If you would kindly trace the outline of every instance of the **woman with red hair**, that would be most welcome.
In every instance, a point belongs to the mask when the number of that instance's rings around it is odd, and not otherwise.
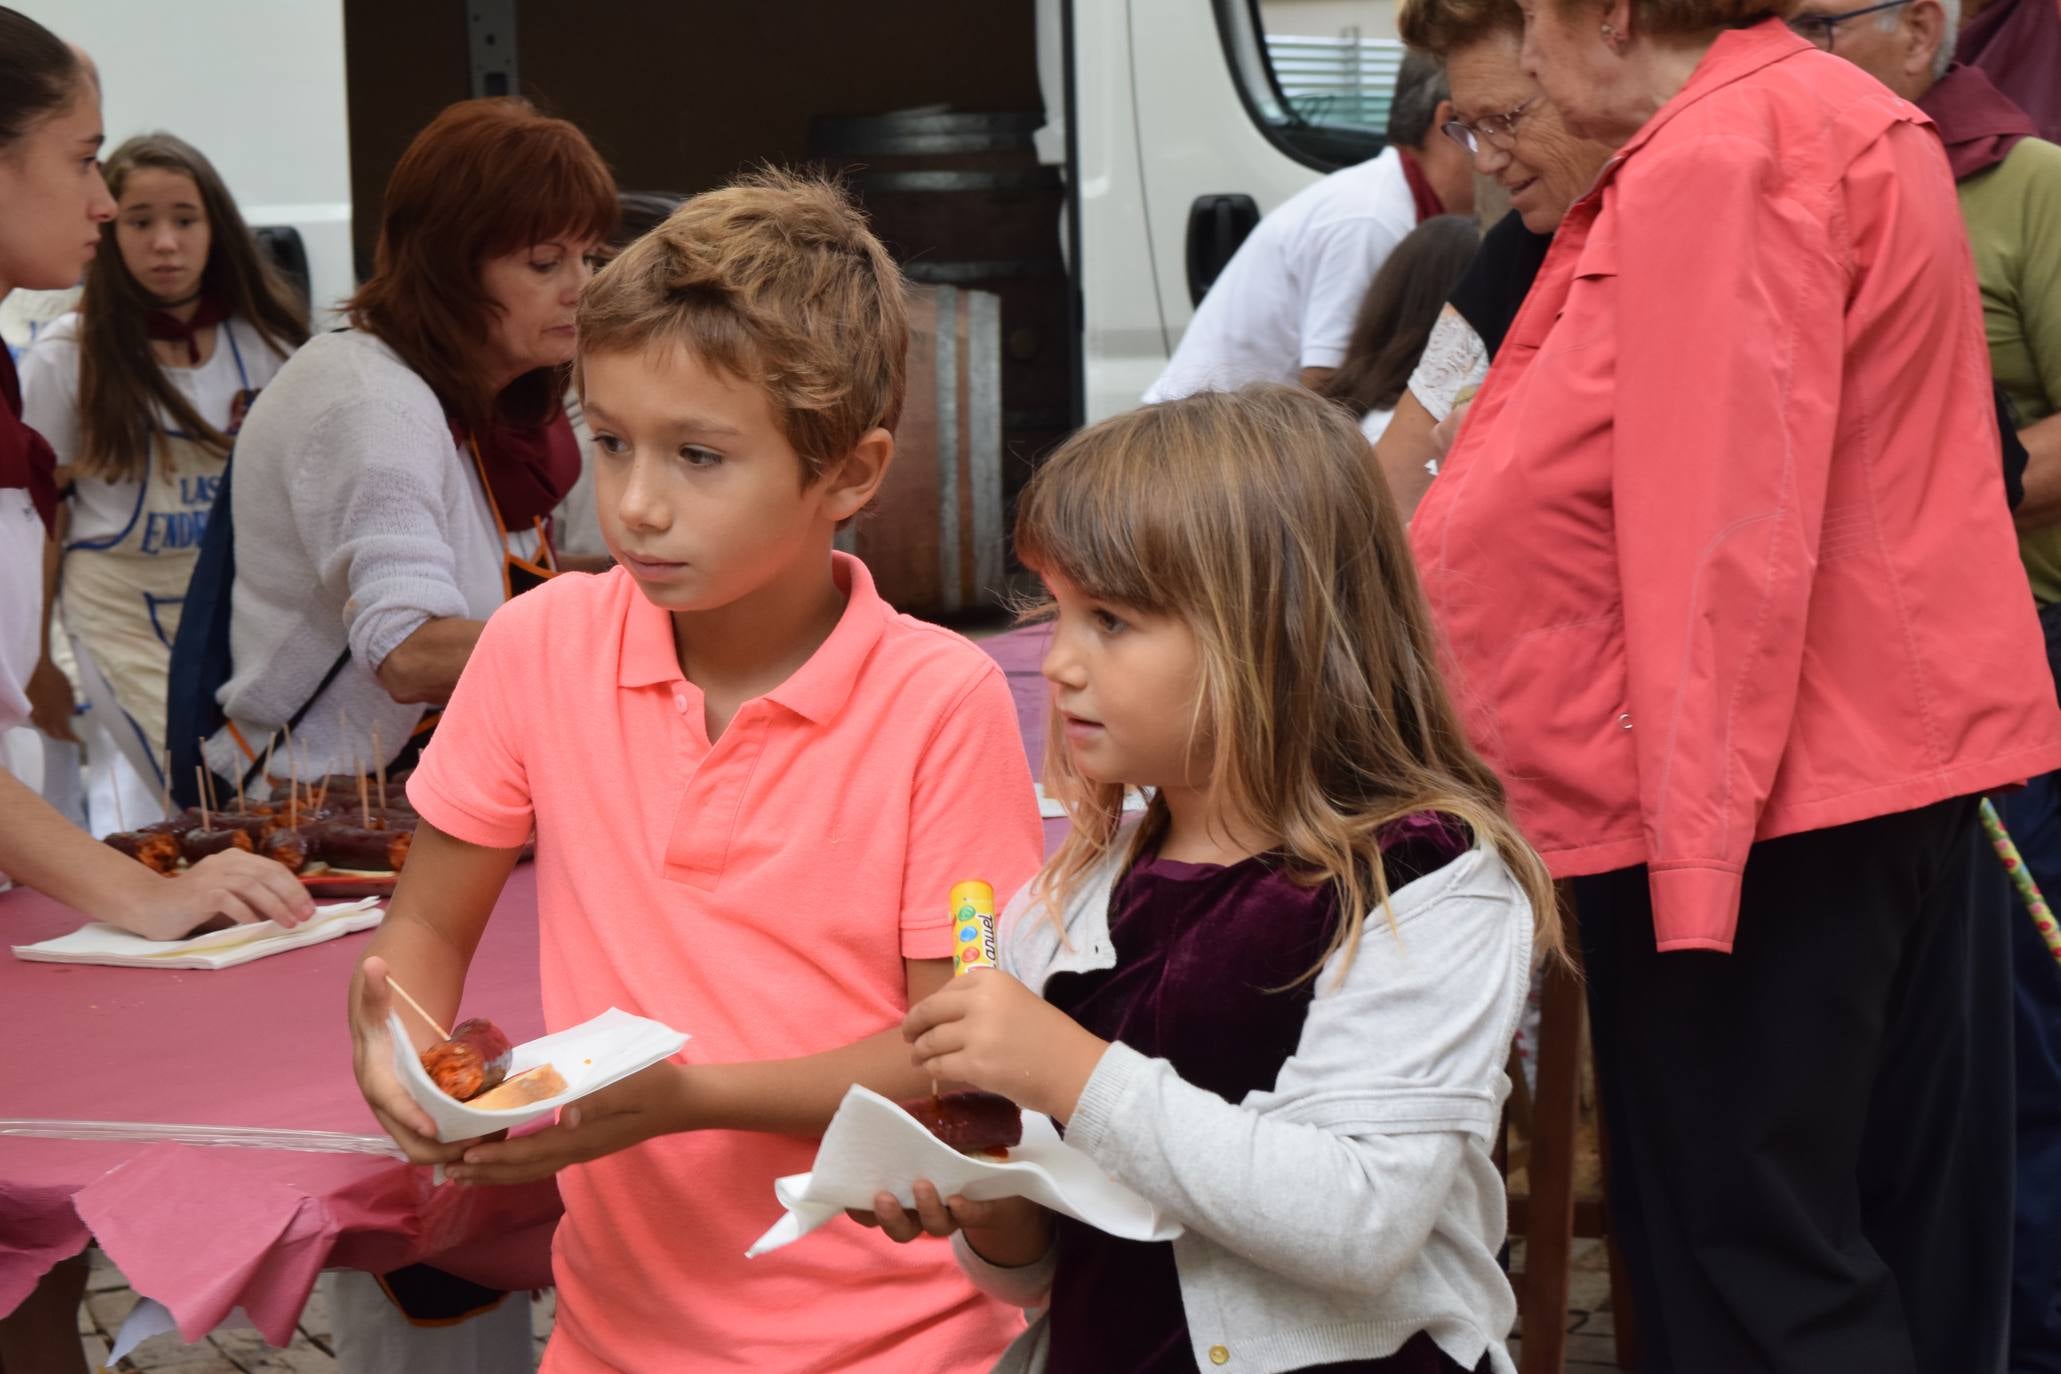
[[[551,569],[549,514],[579,474],[579,454],[559,398],[574,346],[573,307],[618,213],[611,172],[579,129],[511,98],[455,103],[421,132],[402,156],[387,187],[374,273],[347,305],[351,328],[314,338],[279,374],[250,413],[238,442],[232,485],[235,568],[230,634],[232,674],[219,696],[229,723],[206,747],[208,765],[222,777],[253,777],[276,734],[275,775],[317,776],[391,762],[453,687],[488,613]]]

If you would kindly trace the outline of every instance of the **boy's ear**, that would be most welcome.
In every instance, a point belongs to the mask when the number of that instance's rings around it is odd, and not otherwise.
[[[840,524],[856,515],[872,501],[887,474],[895,453],[895,443],[892,433],[878,426],[865,434],[826,479],[824,512]]]

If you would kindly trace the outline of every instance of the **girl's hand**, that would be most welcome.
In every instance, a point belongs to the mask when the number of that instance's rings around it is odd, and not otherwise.
[[[1431,440],[1437,452],[1437,461],[1442,462],[1448,455],[1461,430],[1473,402],[1473,395],[1470,391],[1465,398],[1455,403],[1445,420],[1439,422],[1432,431]]]
[[[242,924],[270,920],[289,930],[311,917],[315,906],[305,887],[281,864],[251,853],[229,850],[206,857],[185,871],[169,876],[159,875],[118,854],[111,861],[125,866],[123,888],[111,896],[107,909],[92,913],[109,923],[152,940],[177,940],[220,917]]]
[[[957,978],[909,1011],[902,1034],[910,1042],[917,1066],[929,1077],[997,1093],[1064,1123],[1073,1113],[1080,1094],[1108,1046],[1014,978],[993,970],[979,969]]]
[[[465,1184],[516,1184],[547,1178],[568,1165],[590,1161],[686,1126],[681,1114],[684,1069],[666,1060],[565,1106],[557,1124],[533,1133],[496,1142],[474,1143],[446,1173],[452,1181]]]
[[[915,1213],[903,1209],[891,1192],[877,1194],[873,1212],[848,1210],[848,1216],[861,1225],[878,1229],[898,1243],[906,1243],[921,1235],[943,1237],[962,1229],[975,1252],[989,1263],[1004,1267],[1018,1267],[1036,1262],[1049,1250],[1053,1239],[1052,1215],[1042,1206],[1022,1198],[1006,1198],[978,1203],[956,1195],[944,1201],[929,1180],[917,1180],[913,1187]]]
[[[43,734],[56,741],[78,743],[78,738],[72,727],[76,704],[70,682],[51,659],[45,655],[37,662],[25,687],[25,694],[30,705],[30,723]]]

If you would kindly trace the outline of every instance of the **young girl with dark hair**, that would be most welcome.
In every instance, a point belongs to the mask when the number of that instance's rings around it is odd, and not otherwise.
[[[1482,234],[1476,222],[1464,216],[1444,215],[1427,220],[1404,238],[1373,278],[1355,320],[1346,358],[1319,389],[1321,394],[1345,404],[1360,421],[1369,441],[1379,439],[1394,412],[1446,300],[1467,269],[1481,243]]]
[[[53,446],[66,499],[59,518],[62,615],[93,712],[146,788],[123,808],[132,822],[160,791],[168,662],[188,581],[231,444],[250,401],[307,337],[305,308],[267,264],[219,174],[197,149],[166,132],[129,139],[108,159],[104,174],[118,210],[89,269],[78,311],[56,322],[23,358],[25,417]]]

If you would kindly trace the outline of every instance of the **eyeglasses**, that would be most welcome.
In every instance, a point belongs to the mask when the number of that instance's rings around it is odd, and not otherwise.
[[[1883,2],[1836,14],[1803,16],[1788,21],[1789,27],[1801,37],[1820,49],[1829,52],[1833,50],[1836,29],[1838,25],[1857,18],[1898,8],[1913,3],[1913,0],[1883,0]]]
[[[1540,97],[1535,95],[1506,113],[1487,116],[1471,123],[1455,119],[1442,124],[1440,131],[1470,154],[1477,154],[1479,142],[1484,140],[1495,147],[1507,151],[1514,145],[1516,125]],[[1895,0],[1895,3],[1910,3],[1912,0]]]

